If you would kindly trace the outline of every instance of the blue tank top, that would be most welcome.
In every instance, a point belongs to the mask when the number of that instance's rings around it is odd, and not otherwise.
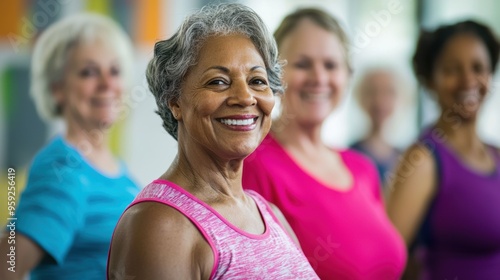
[[[423,251],[424,271],[423,279],[500,279],[500,156],[497,150],[490,146],[491,153],[494,157],[496,167],[493,172],[487,174],[476,171],[466,165],[452,149],[437,135],[436,130],[431,129],[420,138],[420,143],[426,146],[432,153],[435,159],[437,168],[437,192],[429,210],[422,229],[424,233],[425,247]]]

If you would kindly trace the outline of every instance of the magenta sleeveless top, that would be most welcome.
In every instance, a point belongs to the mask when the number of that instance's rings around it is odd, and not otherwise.
[[[437,192],[420,232],[419,237],[424,249],[420,250],[424,263],[425,272],[424,279],[500,279],[500,156],[492,146],[490,151],[494,157],[496,165],[495,170],[489,174],[483,174],[472,169],[464,164],[457,154],[431,129],[423,135],[420,142],[430,150],[435,158],[437,169]]]
[[[380,185],[376,169],[366,157],[352,150],[338,151],[344,163],[351,173],[354,179],[351,189],[347,191],[338,191],[317,180],[301,167],[269,133],[253,154],[245,159],[242,180],[244,188],[255,190],[266,199],[279,207],[292,227],[300,242],[303,251],[313,268],[321,279],[344,280],[393,280],[400,279],[406,263],[406,248],[403,240],[387,216],[382,200]]]
[[[177,210],[193,222],[210,246],[214,255],[214,263],[210,279],[319,279],[301,251],[284,231],[266,201],[259,195],[252,191],[244,191],[255,201],[265,225],[265,232],[259,235],[247,233],[234,226],[211,207],[187,191],[171,182],[163,180],[155,180],[141,191],[134,201],[129,207],[142,202],[158,202],[169,206]]]

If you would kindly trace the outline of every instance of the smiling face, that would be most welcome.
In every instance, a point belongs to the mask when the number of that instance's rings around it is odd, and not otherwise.
[[[443,112],[458,116],[465,121],[470,121],[475,120],[480,107],[489,89],[490,80],[492,76],[490,63],[489,54],[483,42],[472,34],[461,34],[453,37],[447,42],[435,64],[432,80],[430,87],[437,95],[438,100]]]
[[[57,103],[62,109],[62,114],[68,126],[79,127],[87,130],[108,128],[117,120],[122,99],[123,85],[117,54],[99,41],[91,43],[76,45],[69,53],[63,80],[54,86],[54,97]]]
[[[170,107],[174,116],[179,121],[178,140],[188,147],[194,145],[200,147],[204,150],[221,158],[230,160],[244,158],[256,149],[270,129],[271,121],[270,115],[274,104],[274,97],[270,88],[265,65],[261,56],[251,41],[247,37],[240,35],[210,36],[204,43],[198,54],[198,63],[190,68],[184,79],[182,89],[179,100],[171,102]]]
[[[349,75],[345,51],[339,38],[334,34],[322,28],[308,19],[302,19],[293,31],[284,38],[280,48],[280,57],[288,61],[285,66],[283,79],[287,87],[283,100],[283,114],[295,115],[294,119],[301,123],[313,125],[321,124],[338,105],[342,97]]]

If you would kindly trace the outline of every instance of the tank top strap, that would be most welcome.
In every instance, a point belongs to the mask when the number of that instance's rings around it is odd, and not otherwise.
[[[191,221],[207,242],[212,250],[214,261],[210,278],[213,279],[220,263],[220,252],[217,240],[216,241],[217,232],[214,232],[213,228],[223,230],[224,226],[222,222],[215,216],[211,212],[204,203],[193,195],[171,182],[163,180],[155,180],[144,188],[130,205],[128,208],[142,202],[156,202],[166,205],[175,209]]]
[[[251,190],[245,190],[246,193],[254,199],[259,210],[263,216],[263,218],[268,225],[272,223],[273,222],[277,223],[283,230],[284,228],[282,224],[276,216],[271,206],[260,194],[255,191]]]
[[[223,216],[210,206],[192,194],[182,188],[171,182],[163,180],[156,180],[150,184],[137,196],[132,205],[144,201],[153,201],[169,205],[173,205],[175,209],[179,210],[183,214],[193,221],[193,222],[201,231],[206,230],[211,237],[220,236],[224,232],[230,229],[235,229],[234,225],[230,224]]]

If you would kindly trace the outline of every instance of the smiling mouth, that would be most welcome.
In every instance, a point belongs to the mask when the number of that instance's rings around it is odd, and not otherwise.
[[[303,92],[305,93],[301,93],[301,97],[304,101],[313,102],[323,102],[329,99],[331,95],[329,94],[331,93],[321,93],[317,94],[309,93]]]
[[[102,100],[96,99],[98,100],[92,100],[91,103],[93,106],[100,107],[105,107],[112,106],[116,104],[116,101],[114,100],[104,99],[106,100]]]
[[[243,119],[219,119],[217,120],[223,124],[231,126],[247,126],[255,124],[258,118],[259,117],[253,117],[255,118]]]

